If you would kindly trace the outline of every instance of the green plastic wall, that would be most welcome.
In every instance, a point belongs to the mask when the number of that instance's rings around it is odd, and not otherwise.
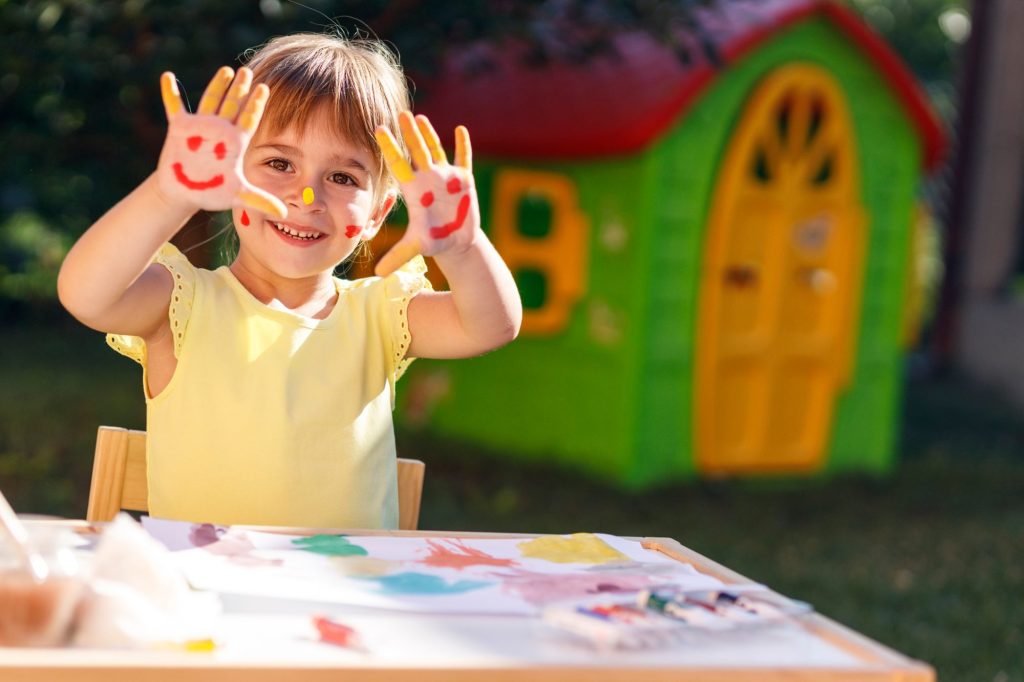
[[[428,373],[447,373],[451,388],[427,416],[430,430],[523,458],[558,462],[631,487],[693,476],[694,347],[700,265],[705,224],[722,157],[746,99],[766,72],[797,60],[827,67],[847,94],[859,154],[862,200],[868,214],[867,254],[853,379],[837,403],[826,470],[885,471],[892,463],[902,377],[900,336],[912,209],[920,165],[920,144],[900,105],[874,67],[825,20],[810,20],[777,35],[743,60],[728,67],[669,132],[643,152],[627,158],[571,163],[529,164],[477,158],[477,175],[485,226],[490,216],[490,188],[498,168],[530,168],[566,175],[577,185],[580,204],[590,220],[589,276],[586,296],[576,307],[566,332],[549,338],[524,335],[507,347],[482,358],[446,362],[418,360],[410,371],[409,383]]]

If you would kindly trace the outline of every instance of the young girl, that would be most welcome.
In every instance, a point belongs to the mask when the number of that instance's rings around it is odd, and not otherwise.
[[[65,259],[57,284],[61,302],[82,323],[108,333],[111,346],[141,363],[147,404],[149,507],[154,516],[215,523],[394,529],[397,524],[396,454],[392,421],[395,383],[413,357],[453,358],[477,355],[505,344],[517,335],[523,310],[512,276],[481,229],[467,131],[456,130],[455,165],[450,165],[428,120],[411,116],[404,77],[393,55],[377,42],[302,34],[273,40],[253,54],[246,69],[220,68],[207,88],[194,115],[185,111],[173,75],[165,72],[160,83],[170,128],[155,172],[83,234]],[[231,210],[240,250],[231,265],[212,271],[194,268],[168,241],[197,209]],[[408,208],[409,224],[402,240],[378,262],[377,277],[351,281],[334,278],[333,270],[378,231],[396,200],[396,178]],[[432,292],[421,255],[433,256],[449,283],[451,292]],[[400,130],[413,162],[406,160],[390,131]]]

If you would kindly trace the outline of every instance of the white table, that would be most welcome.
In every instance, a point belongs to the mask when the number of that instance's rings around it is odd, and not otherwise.
[[[0,649],[0,680],[7,682],[75,681],[218,682],[280,680],[414,680],[418,682],[465,679],[555,681],[640,679],[645,680],[760,681],[764,680],[927,681],[936,679],[931,667],[892,650],[816,613],[801,617],[792,624],[694,640],[655,650],[599,652],[562,637],[536,618],[502,616],[413,614],[345,607],[344,621],[358,631],[366,649],[362,652],[317,642],[306,605],[282,600],[224,597],[225,614],[219,627],[218,646],[213,652],[180,652]],[[752,581],[668,538],[644,539],[644,547],[654,549],[733,585]],[[439,537],[531,537],[479,533],[395,531],[387,534]],[[356,535],[370,533],[333,530]]]

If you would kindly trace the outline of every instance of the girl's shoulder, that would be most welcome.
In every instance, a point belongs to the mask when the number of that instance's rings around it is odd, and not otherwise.
[[[425,289],[433,289],[427,276],[428,268],[422,256],[417,256],[394,272],[384,277],[374,276],[349,280],[350,279],[334,278],[340,294],[362,294],[369,295],[376,294],[385,299],[390,299],[410,297]]]

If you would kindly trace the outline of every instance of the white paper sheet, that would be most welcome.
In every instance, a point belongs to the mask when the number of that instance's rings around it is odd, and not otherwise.
[[[657,552],[643,549],[639,542],[605,534],[583,534],[507,539],[369,536],[298,536],[148,519],[143,519],[146,530],[173,550],[172,555],[194,588],[222,593],[430,613],[497,615],[534,615],[549,604],[607,593],[631,593],[654,585],[671,584],[687,589],[716,589],[722,582]]]

